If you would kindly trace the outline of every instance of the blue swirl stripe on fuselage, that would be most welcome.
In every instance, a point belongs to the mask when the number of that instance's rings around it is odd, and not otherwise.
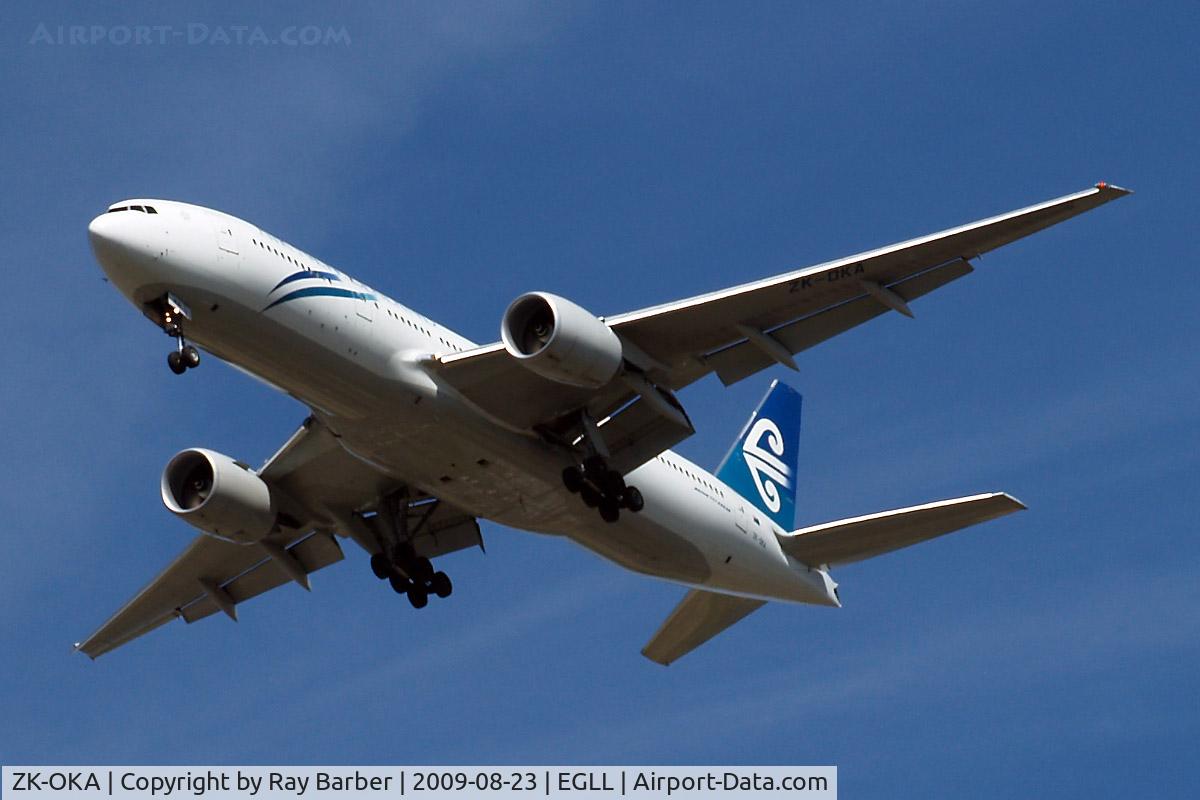
[[[297,299],[308,297],[322,296],[352,298],[367,301],[377,300],[376,295],[338,287],[326,286],[317,286],[298,289],[287,294],[269,304],[264,311],[286,302]]]
[[[312,278],[328,280],[332,282],[340,281],[340,277],[334,273],[309,270],[302,270],[286,277],[273,287],[271,291],[272,293],[287,284],[295,281]]]

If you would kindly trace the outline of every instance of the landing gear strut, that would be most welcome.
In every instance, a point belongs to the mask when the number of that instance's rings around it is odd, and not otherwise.
[[[177,349],[169,354],[167,359],[169,367],[173,373],[179,375],[200,364],[200,352],[192,345],[187,343],[182,330],[182,321],[188,318],[188,313],[168,295],[150,306],[159,311],[159,325],[167,335],[177,340]]]
[[[565,468],[562,473],[563,484],[570,492],[579,494],[585,505],[599,509],[600,516],[607,522],[612,523],[618,521],[622,507],[635,513],[644,508],[644,500],[640,491],[635,487],[626,485],[623,476],[617,471],[610,468],[606,459],[599,455],[592,455],[585,459],[582,465]]]

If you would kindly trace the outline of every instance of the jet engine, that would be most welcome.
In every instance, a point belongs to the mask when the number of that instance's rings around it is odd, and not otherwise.
[[[251,469],[220,453],[204,449],[188,449],[174,456],[164,470],[161,480],[161,498],[169,510],[203,532],[216,538],[239,544],[248,544],[260,541],[275,527],[277,517],[274,500],[269,486]]]
[[[593,389],[606,385],[618,372],[622,363],[622,347],[620,339],[605,323],[584,309],[561,297],[543,292],[534,292],[522,295],[512,302],[504,314],[501,327],[501,336],[507,351],[528,369],[551,380],[569,385]]]

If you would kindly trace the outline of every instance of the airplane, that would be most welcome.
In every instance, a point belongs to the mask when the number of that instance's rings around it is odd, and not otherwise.
[[[500,341],[480,346],[249,222],[221,212],[178,201],[143,198],[114,203],[87,226],[91,247],[108,280],[145,316],[175,341],[167,365],[177,375],[199,367],[202,350],[294,397],[311,411],[298,429],[260,468],[207,448],[187,448],[170,459],[160,479],[166,509],[201,531],[176,559],[75,649],[94,659],[178,617],[189,623],[220,612],[235,620],[240,603],[289,581],[310,589],[310,574],[344,558],[340,540],[351,540],[367,552],[372,573],[419,609],[452,593],[452,581],[432,560],[483,544],[479,520],[568,539],[625,568],[684,586],[687,593],[641,651],[651,661],[669,665],[770,601],[841,607],[832,568],[890,552],[1025,508],[1006,492],[983,493],[796,528],[794,524],[801,395],[775,380],[714,475],[670,449],[695,432],[678,392],[711,373],[728,386],[775,365],[797,370],[796,354],[889,311],[912,318],[912,301],[973,271],[972,261],[995,249],[1130,193],[1103,182],[1082,191],[940,232],[717,291],[604,318],[563,297],[536,291],[518,296],[501,315]]]

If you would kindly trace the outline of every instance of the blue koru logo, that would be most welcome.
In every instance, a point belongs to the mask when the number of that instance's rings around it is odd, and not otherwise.
[[[779,488],[787,489],[791,488],[791,477],[789,468],[781,460],[785,450],[783,437],[777,425],[771,419],[761,418],[754,423],[742,447],[742,453],[761,498],[768,509],[773,513],[780,511],[782,499]]]

